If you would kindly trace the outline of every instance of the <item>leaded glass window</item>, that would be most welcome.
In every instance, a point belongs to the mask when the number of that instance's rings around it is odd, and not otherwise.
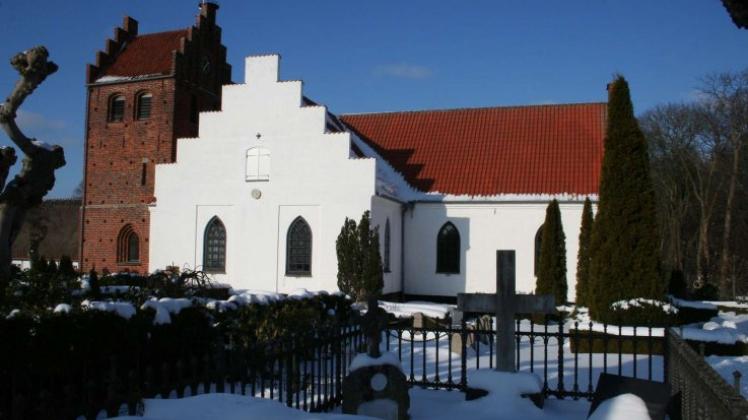
[[[446,222],[440,230],[437,237],[437,273],[455,274],[460,272],[460,239],[459,230],[450,222]]]
[[[150,118],[151,112],[152,94],[148,93],[143,93],[138,96],[137,103],[137,120],[145,120]]]
[[[301,217],[297,217],[290,226],[287,235],[286,270],[287,274],[294,275],[311,275],[312,241],[312,235],[311,230],[307,222]]]
[[[537,276],[539,270],[541,254],[542,244],[543,224],[537,231],[535,236],[534,263],[534,274]]]
[[[203,270],[209,272],[225,272],[226,247],[226,231],[224,225],[218,217],[214,217],[208,224],[205,230],[204,241]]]

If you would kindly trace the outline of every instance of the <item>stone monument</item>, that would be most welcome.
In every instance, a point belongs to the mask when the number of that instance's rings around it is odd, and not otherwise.
[[[410,402],[407,379],[402,370],[398,357],[393,353],[382,354],[379,349],[382,330],[387,326],[387,313],[379,307],[376,298],[369,298],[367,302],[367,313],[359,320],[362,330],[367,338],[367,353],[358,354],[352,362],[349,368],[349,373],[343,381],[342,396],[342,408],[344,414],[357,414],[390,420],[407,420]]]

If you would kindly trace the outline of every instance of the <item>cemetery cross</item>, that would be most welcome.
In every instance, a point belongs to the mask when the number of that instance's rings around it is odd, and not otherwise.
[[[367,300],[367,311],[365,315],[361,317],[359,323],[363,332],[367,338],[367,353],[372,358],[377,358],[381,356],[380,348],[381,336],[382,331],[387,325],[387,314],[385,310],[379,307],[377,298],[374,296],[369,296]]]
[[[497,255],[497,290],[496,294],[484,293],[458,293],[458,309],[464,313],[493,313],[496,317],[496,371],[511,372],[516,372],[515,349],[515,313],[542,313],[546,314],[555,313],[555,298],[551,295],[516,295],[515,290],[515,250],[498,250]]]

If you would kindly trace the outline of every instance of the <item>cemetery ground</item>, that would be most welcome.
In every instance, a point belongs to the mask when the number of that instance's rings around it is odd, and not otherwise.
[[[591,322],[584,308],[558,307],[569,315],[563,322],[522,319],[516,323],[516,342],[519,376],[503,377],[493,371],[495,351],[492,325],[484,325],[465,345],[464,364],[468,387],[479,386],[497,392],[481,399],[466,402],[464,393],[459,391],[463,372],[462,353],[452,344],[456,337],[445,330],[453,327],[435,326],[436,319],[445,317],[455,307],[425,302],[380,302],[380,307],[405,321],[388,325],[380,350],[396,355],[412,387],[410,391],[412,418],[496,418],[497,413],[506,414],[506,418],[585,418],[590,408],[588,397],[593,392],[599,375],[603,372],[658,381],[663,381],[667,361],[655,351],[642,351],[665,334],[664,328],[611,326]],[[88,317],[88,321],[128,319],[132,326],[153,324],[149,334],[182,328],[195,320],[195,311],[207,313],[221,324],[240,312],[255,317],[270,314],[272,322],[251,325],[255,332],[269,326],[301,324],[305,322],[294,315],[282,321],[284,307],[311,308],[326,322],[314,324],[323,329],[338,325],[327,323],[337,319],[349,319],[351,302],[342,296],[298,290],[288,295],[259,291],[231,291],[230,295],[209,297],[192,295],[189,287],[169,285],[161,289],[152,289],[154,281],[123,276],[99,283],[94,294],[90,283],[85,282],[68,297],[58,295],[45,303],[36,302],[36,317],[63,320],[67,315]],[[281,375],[265,382],[255,380],[243,390],[225,381],[222,390],[212,378],[200,381],[212,385],[191,387],[189,379],[179,379],[184,392],[157,390],[155,400],[142,390],[145,418],[197,418],[247,416],[266,418],[335,418],[337,384],[328,379],[323,390],[333,399],[315,400],[321,384],[311,385],[309,394],[296,389],[291,394],[296,401],[287,398],[288,382],[282,382],[288,370],[281,369]],[[672,298],[672,304],[682,309],[690,307],[715,315],[677,329],[697,350],[702,342],[705,359],[732,385],[734,369],[744,371],[747,364],[744,348],[748,338],[748,304],[733,302],[683,302]],[[312,350],[312,362],[301,362],[292,374],[312,372],[312,378],[323,377],[330,371],[345,370],[354,354],[362,348],[353,335],[350,343],[343,344],[349,354],[339,361],[327,356],[323,365],[313,360],[321,355]],[[607,333],[606,353],[593,347],[574,351],[574,338],[586,338],[601,332]],[[542,411],[521,395],[534,389],[550,391]],[[6,308],[1,315],[3,323],[23,318],[32,310],[22,305],[20,309]],[[410,319],[416,313],[425,313],[432,319],[421,328],[414,328]],[[618,351],[620,340],[640,340],[636,351]],[[157,374],[166,378],[183,375],[172,370]],[[110,374],[106,364],[96,364],[103,376]],[[112,385],[99,381],[102,392],[109,393]],[[118,410],[110,415],[127,414],[123,401]],[[190,328],[192,335],[204,334],[200,329]],[[730,355],[718,353],[725,348],[733,349]],[[171,369],[175,369],[177,352],[171,362]],[[330,415],[313,412],[332,410]],[[528,380],[528,372],[538,379]],[[744,396],[747,387],[740,386]],[[101,407],[98,417],[105,415]]]

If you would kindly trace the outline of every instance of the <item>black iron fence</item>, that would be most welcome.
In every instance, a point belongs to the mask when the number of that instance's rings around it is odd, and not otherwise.
[[[743,419],[748,418],[748,402],[741,395],[739,389],[729,385],[719,374],[706,363],[703,356],[699,354],[681,337],[676,329],[672,329],[668,336],[669,363],[668,380],[675,394],[680,394],[680,398],[682,418],[688,420],[693,419],[706,420],[711,419],[720,420]]]
[[[596,330],[592,324],[566,323],[545,318],[540,325],[527,320],[516,320],[515,332],[516,370],[536,373],[542,378],[544,394],[563,398],[592,398],[598,375],[603,372],[664,382],[667,365],[664,354],[666,341],[663,335],[666,331],[649,327],[636,328],[602,325]],[[468,326],[414,328],[403,323],[391,325],[387,332],[386,349],[398,354],[410,383],[419,386],[441,389],[467,389],[467,369],[494,368],[495,359],[495,330],[487,328],[472,328]]]
[[[21,372],[5,372],[0,379],[0,419],[39,419],[84,417],[88,419],[123,414],[137,415],[142,413],[144,398],[175,398],[213,392],[241,394],[276,400],[288,406],[307,411],[326,411],[340,404],[342,392],[341,386],[353,356],[363,350],[364,339],[359,327],[349,326],[336,331],[318,334],[315,338],[296,339],[238,347],[230,341],[215,346],[214,350],[206,354],[194,354],[156,366],[138,364],[125,366],[113,357],[106,368],[82,372],[75,377],[50,377],[34,383],[28,381]]]

